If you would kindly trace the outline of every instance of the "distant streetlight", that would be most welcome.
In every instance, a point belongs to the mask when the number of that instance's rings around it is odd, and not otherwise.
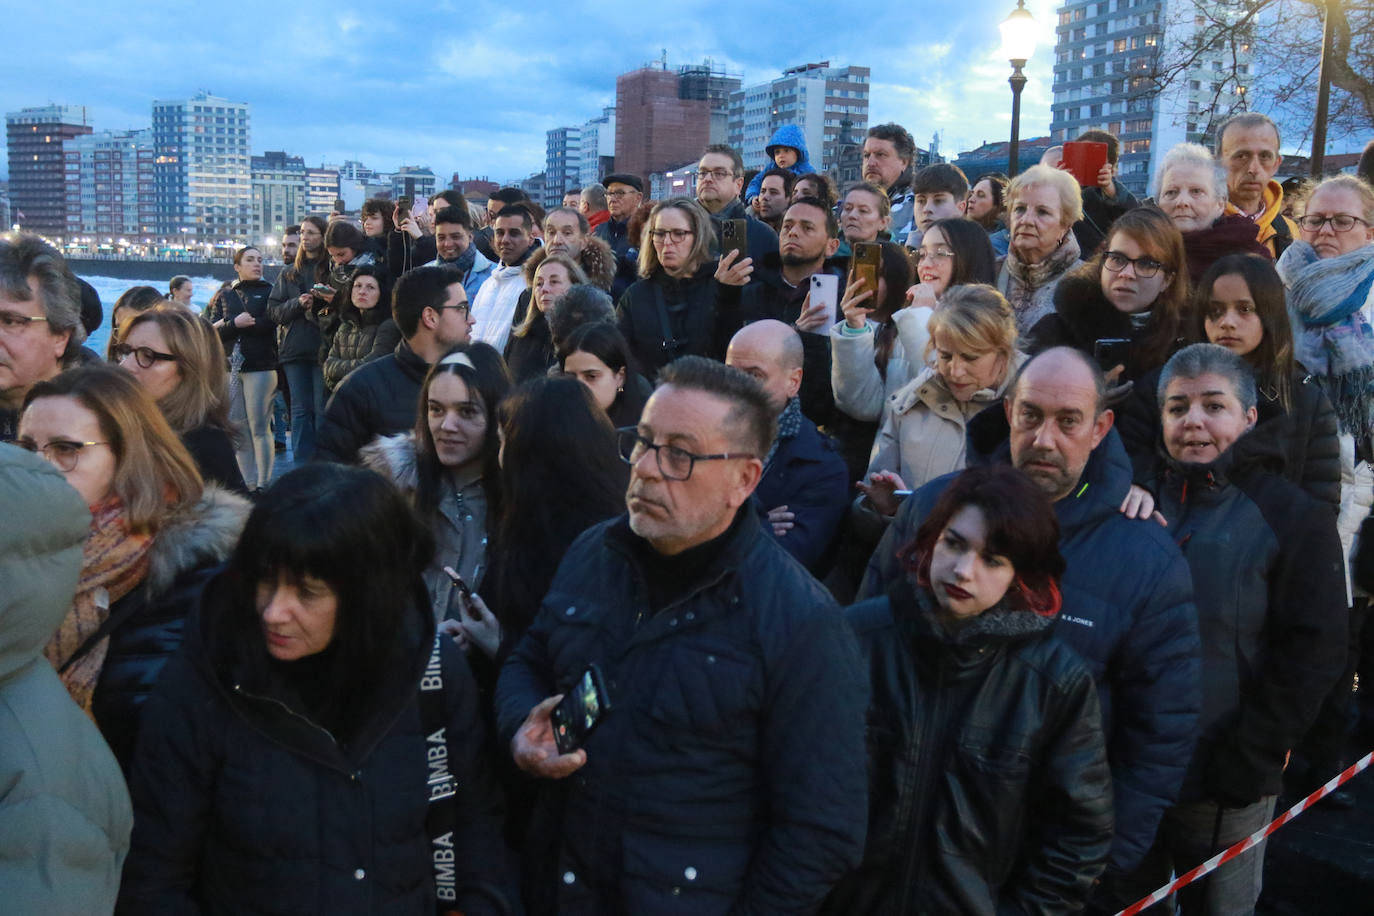
[[[1027,81],[1022,69],[1034,52],[1037,38],[1037,25],[1033,16],[1025,7],[1025,0],[1017,0],[1017,6],[999,26],[1002,38],[1003,50],[1012,65],[1013,72],[1009,80],[1013,95],[1008,175],[1014,178],[1018,172],[1020,101],[1022,91]]]

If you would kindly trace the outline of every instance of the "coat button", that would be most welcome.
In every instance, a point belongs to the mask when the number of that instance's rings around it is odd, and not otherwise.
[[[681,893],[681,887],[674,886],[671,890],[672,896],[679,896]]]
[[[562,876],[562,880],[565,885],[572,885],[576,879],[575,874],[571,871],[567,871]]]
[[[717,659],[715,655],[708,655],[706,660],[708,664],[715,664]]]
[[[669,627],[676,627],[678,624],[678,618],[672,618],[669,622]]]
[[[365,869],[359,868],[355,870],[354,875],[355,880],[363,880],[366,875]]]
[[[693,867],[688,866],[684,872],[684,876],[690,881],[695,880],[698,874],[697,870]]]
[[[684,616],[687,621],[692,621],[696,618],[694,612],[688,611]]]
[[[565,615],[571,617],[577,612],[575,606],[570,606],[565,610]]]

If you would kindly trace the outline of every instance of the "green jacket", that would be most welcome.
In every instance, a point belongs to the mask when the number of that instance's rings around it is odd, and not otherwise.
[[[41,651],[69,608],[78,578],[91,519],[79,496],[48,463],[13,446],[0,444],[0,551],[0,898],[6,913],[109,913],[113,910],[132,825],[130,800],[119,767],[95,725],[73,701]]]

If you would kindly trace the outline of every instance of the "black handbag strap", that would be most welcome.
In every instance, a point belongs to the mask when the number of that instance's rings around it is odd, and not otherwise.
[[[87,654],[103,639],[110,635],[121,626],[146,604],[146,591],[140,586],[120,604],[115,612],[109,614],[96,630],[87,637],[76,650],[58,669],[58,674],[63,674],[73,665]]]

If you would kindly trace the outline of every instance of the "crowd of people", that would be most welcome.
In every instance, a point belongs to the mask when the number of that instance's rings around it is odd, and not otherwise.
[[[1165,152],[1153,199],[1137,200],[1116,177],[1117,139],[1099,130],[1078,138],[1108,148],[1099,173],[1075,177],[1056,148],[1018,175],[968,178],[950,163],[915,168],[912,136],[896,123],[873,126],[863,144],[863,180],[841,190],[811,164],[801,130],[781,128],[754,173],[728,145],[702,151],[694,196],[648,201],[641,176],[613,172],[547,212],[515,187],[493,192],[484,209],[454,192],[305,217],[282,238],[286,264],[269,279],[256,246],[235,252],[235,276],[196,314],[185,276],[120,296],[106,354],[82,346],[104,316],[54,248],[24,232],[0,239],[0,889],[13,912],[228,913],[1114,913],[1269,822],[1282,793],[1307,793],[1339,771],[1354,730],[1374,738],[1368,607],[1374,574],[1374,143],[1359,169],[1283,193],[1279,129],[1264,115],[1241,114],[1219,126],[1214,150],[1188,143]],[[1180,891],[1155,912],[1251,913],[1263,884],[1263,844]],[[288,433],[293,470],[279,473],[274,430]]]

